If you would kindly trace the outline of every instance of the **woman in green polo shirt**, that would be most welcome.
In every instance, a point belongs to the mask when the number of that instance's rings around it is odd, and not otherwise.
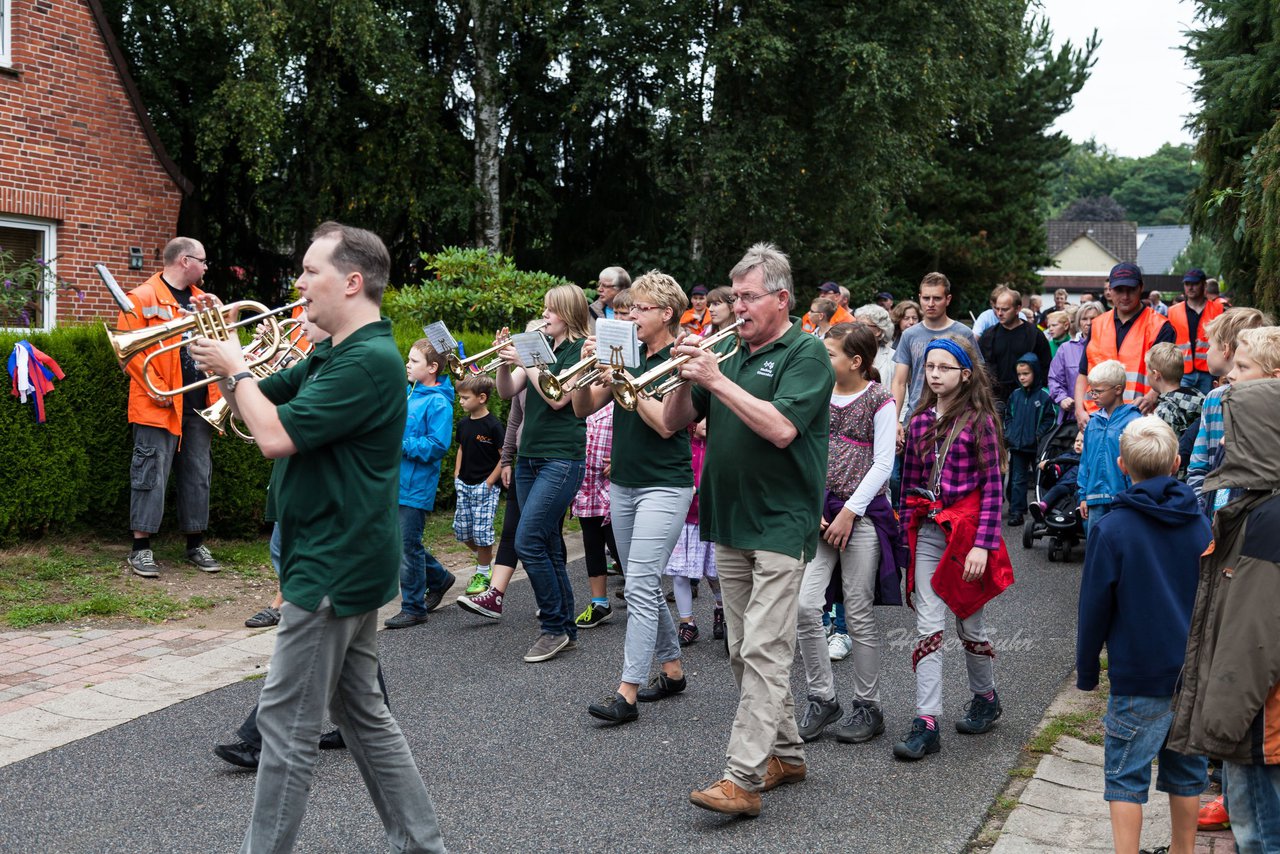
[[[543,369],[521,367],[513,345],[501,350],[503,362],[497,373],[498,390],[503,399],[510,399],[527,387],[523,430],[513,477],[522,514],[516,532],[515,550],[527,573],[540,610],[541,635],[523,658],[529,663],[551,659],[576,640],[573,597],[560,530],[561,522],[582,482],[585,462],[585,419],[575,414],[569,394],[554,402],[544,395],[539,380],[542,370],[556,376],[581,360],[582,343],[588,333],[589,316],[585,294],[578,286],[569,284],[555,287],[545,295],[543,319],[548,323],[541,331],[550,338],[554,360]]]
[[[587,708],[592,716],[615,724],[637,719],[637,701],[653,702],[686,689],[677,631],[662,592],[661,577],[680,534],[694,491],[688,430],[669,431],[663,426],[662,401],[641,397],[634,412],[615,406],[611,464],[610,517],[626,578],[628,616],[621,681],[616,693],[608,694]],[[654,270],[633,282],[631,314],[641,346],[641,364],[632,372],[639,376],[668,359],[680,318],[688,302],[679,284],[672,277]],[[583,417],[607,404],[612,397],[610,383],[603,381],[574,392],[574,409]],[[657,658],[662,671],[642,691],[653,658]],[[594,340],[584,352],[594,351]]]

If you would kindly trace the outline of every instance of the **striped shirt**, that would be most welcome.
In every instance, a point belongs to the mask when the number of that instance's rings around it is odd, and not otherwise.
[[[1204,399],[1200,414],[1201,420],[1188,467],[1187,484],[1200,496],[1203,482],[1212,469],[1212,463],[1216,451],[1223,439],[1225,427],[1222,406],[1222,398],[1227,386],[1223,386],[1211,391]]]
[[[988,417],[979,437],[975,435],[974,425],[968,425],[960,430],[951,446],[943,465],[937,495],[943,506],[950,506],[975,489],[979,490],[980,507],[975,545],[988,550],[998,549],[1001,541],[1000,524],[1002,485],[997,428],[993,420]],[[904,496],[911,487],[932,488],[930,481],[934,464],[945,437],[936,444],[925,439],[937,419],[936,409],[930,409],[911,418],[905,451],[901,489]],[[909,510],[903,505],[902,516],[904,529],[910,525]]]
[[[609,498],[610,482],[603,471],[610,458],[613,429],[613,401],[586,418],[585,474],[581,486],[572,503],[571,509],[575,517],[605,517],[609,515],[610,503]]]

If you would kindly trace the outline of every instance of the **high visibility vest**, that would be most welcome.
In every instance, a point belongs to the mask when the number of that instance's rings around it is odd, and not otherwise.
[[[1209,298],[1201,312],[1195,340],[1191,341],[1186,302],[1174,304],[1168,311],[1168,320],[1173,325],[1177,335],[1176,343],[1184,358],[1184,373],[1190,373],[1194,371],[1205,372],[1209,370],[1207,363],[1208,338],[1206,328],[1210,321],[1222,314],[1225,308],[1219,299]]]
[[[843,306],[837,304],[836,310],[830,322],[830,326],[834,326],[841,323],[850,323],[855,322],[855,318],[853,314]],[[808,333],[812,333],[816,331],[817,325],[811,320],[808,311],[802,317],[802,331]]]
[[[1167,322],[1164,317],[1144,306],[1127,334],[1118,352],[1116,346],[1115,310],[1110,310],[1095,318],[1092,324],[1087,352],[1087,363],[1090,371],[1102,362],[1115,359],[1123,363],[1125,367],[1126,381],[1123,403],[1135,403],[1151,390],[1146,381],[1145,354],[1156,342],[1156,337]],[[1086,398],[1085,407],[1088,412],[1096,411],[1098,405],[1090,398]]]

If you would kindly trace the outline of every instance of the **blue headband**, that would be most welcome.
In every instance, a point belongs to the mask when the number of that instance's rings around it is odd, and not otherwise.
[[[954,341],[947,338],[937,338],[927,345],[925,352],[926,358],[930,351],[941,349],[949,353],[954,356],[962,368],[972,370],[973,366],[971,359],[962,347]]]

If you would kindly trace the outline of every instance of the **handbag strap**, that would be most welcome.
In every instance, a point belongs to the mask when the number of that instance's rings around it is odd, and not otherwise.
[[[936,457],[930,477],[930,489],[934,496],[939,496],[940,490],[940,484],[944,462],[961,428],[961,419],[957,417],[952,426],[944,443],[940,448]]]

